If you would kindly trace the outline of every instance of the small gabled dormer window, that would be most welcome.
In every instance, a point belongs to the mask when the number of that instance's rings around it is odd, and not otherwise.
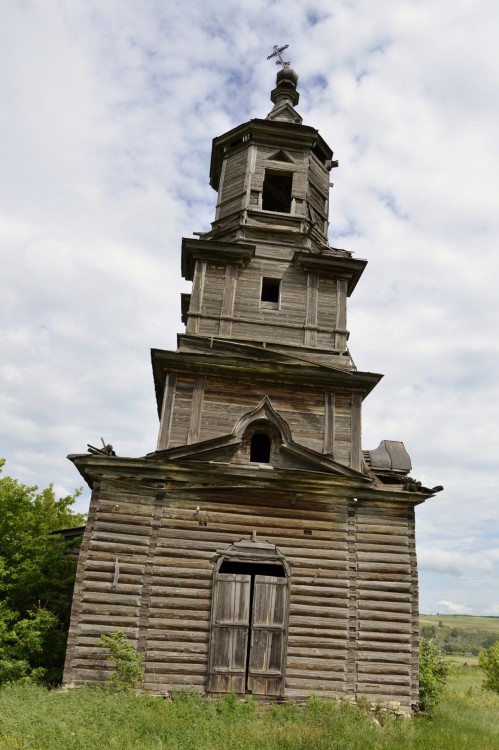
[[[272,442],[270,437],[266,433],[260,432],[256,432],[251,439],[250,450],[250,461],[258,463],[270,463],[270,455]]]
[[[266,170],[263,184],[262,203],[263,210],[286,213],[291,213],[292,188],[293,173],[278,172],[270,170]]]

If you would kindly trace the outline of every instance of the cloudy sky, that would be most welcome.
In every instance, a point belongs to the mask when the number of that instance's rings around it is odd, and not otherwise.
[[[330,242],[370,261],[349,306],[350,348],[359,369],[386,374],[364,405],[363,446],[374,449],[381,439],[403,440],[413,461],[413,475],[429,486],[443,484],[446,491],[417,509],[422,612],[499,614],[499,343],[499,204],[499,6],[496,0],[72,0],[9,0],[1,6],[0,130],[0,455],[7,459],[6,472],[29,484],[54,485],[59,494],[71,493],[82,481],[65,456],[109,440],[120,455],[143,455],[156,447],[157,417],[148,349],[174,349],[180,324],[180,293],[189,287],[180,277],[180,238],[210,228],[216,197],[208,183],[211,139],[243,121],[268,114],[276,67],[266,59],[275,44],[289,43],[288,57],[299,74],[300,110],[306,124],[318,127],[340,161],[331,198]],[[89,493],[85,490],[77,507],[87,509]]]

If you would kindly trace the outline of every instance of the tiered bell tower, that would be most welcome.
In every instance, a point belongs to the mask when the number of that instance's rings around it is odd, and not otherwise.
[[[402,442],[383,441],[375,451],[361,451],[361,404],[382,376],[357,370],[349,353],[346,307],[367,262],[328,244],[329,172],[337,163],[329,146],[297,113],[297,74],[284,63],[271,96],[273,108],[265,119],[253,119],[213,140],[210,176],[218,197],[212,230],[182,242],[182,275],[192,282],[192,294],[181,295],[184,327],[176,351],[152,350],[152,363],[160,423],[157,449],[142,458],[119,457],[106,450],[70,457],[92,489],[89,517],[80,555],[66,662],[65,683],[75,684],[105,679],[106,662],[96,643],[100,634],[122,628],[144,658],[144,688],[159,695],[186,683],[211,694],[234,693],[301,700],[313,693],[353,700],[361,696],[374,701],[394,701],[407,712],[418,700],[418,586],[413,508],[441,488],[428,489],[409,477],[410,461]]]
[[[176,361],[192,362],[193,387],[190,405],[177,397],[176,376],[169,368],[171,356],[159,351],[153,351],[153,364],[162,411],[158,451],[198,440],[212,439],[232,430],[230,411],[220,399],[217,420],[203,412],[204,392],[210,380],[204,365],[226,372],[226,358],[231,356],[232,364],[226,393],[230,406],[234,398],[234,380],[245,380],[250,367],[266,364],[264,382],[258,385],[258,394],[273,401],[282,385],[282,367],[294,384],[292,400],[282,407],[300,422],[300,443],[355,469],[361,469],[360,424],[360,402],[382,376],[357,372],[348,350],[347,297],[353,292],[367,261],[352,258],[351,253],[328,246],[329,172],[337,165],[331,149],[315,129],[304,124],[294,107],[298,103],[297,74],[288,66],[279,71],[271,98],[274,105],[266,119],[254,119],[213,140],[210,180],[218,195],[215,219],[211,230],[197,239],[182,240],[182,275],[193,282],[192,293],[181,298],[186,332],[180,338]],[[308,385],[306,371],[325,385],[321,405],[314,399],[312,420],[307,395]],[[247,395],[260,379],[255,375],[242,400],[249,406]],[[202,356],[202,374],[194,355]]]

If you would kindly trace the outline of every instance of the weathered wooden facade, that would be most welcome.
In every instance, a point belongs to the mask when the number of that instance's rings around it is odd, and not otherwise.
[[[211,183],[218,195],[215,220],[209,233],[182,242],[182,274],[192,282],[192,294],[182,296],[182,316],[186,327],[175,352],[152,350],[152,362],[160,422],[157,450],[141,458],[125,458],[104,453],[70,456],[92,489],[90,511],[79,560],[64,682],[74,684],[105,679],[107,663],[96,642],[100,634],[122,627],[144,657],[145,688],[159,695],[184,684],[215,694],[230,692],[266,697],[302,699],[313,692],[331,696],[399,701],[407,711],[418,699],[418,585],[414,529],[414,507],[435,493],[409,478],[410,462],[402,443],[383,441],[375,451],[361,451],[361,405],[381,376],[356,370],[347,346],[346,304],[367,263],[327,242],[329,173],[336,164],[332,151],[315,129],[304,125],[297,111],[296,73],[284,67],[271,94],[274,106],[267,118],[252,120],[213,140]]]

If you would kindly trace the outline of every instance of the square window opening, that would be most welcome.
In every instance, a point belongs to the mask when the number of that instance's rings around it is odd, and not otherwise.
[[[293,178],[292,173],[271,172],[266,170],[263,184],[262,201],[262,206],[263,210],[286,213],[291,213],[292,186]]]
[[[261,302],[269,302],[278,305],[280,296],[280,279],[262,278],[261,295]]]

